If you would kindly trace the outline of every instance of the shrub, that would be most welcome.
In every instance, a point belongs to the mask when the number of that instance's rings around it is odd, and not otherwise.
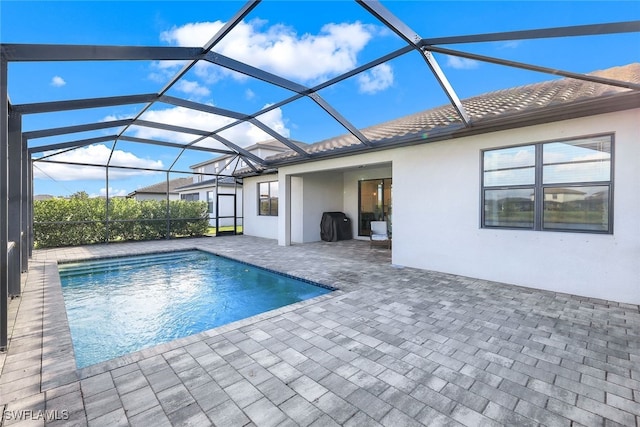
[[[56,247],[99,243],[107,241],[107,207],[106,200],[101,198],[89,198],[85,192],[79,192],[68,198],[56,198],[34,202],[34,243],[36,248]],[[139,202],[133,199],[114,198],[109,200],[108,242],[121,241],[154,240],[167,237],[167,208],[166,201],[156,201],[152,200]],[[203,236],[208,228],[207,204],[203,202],[171,201],[169,205],[169,237],[196,236]]]

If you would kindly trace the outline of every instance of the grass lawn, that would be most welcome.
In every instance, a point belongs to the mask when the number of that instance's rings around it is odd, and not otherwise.
[[[209,227],[205,235],[210,236],[215,236],[216,234],[216,227]],[[220,227],[220,231],[223,232],[228,232],[233,231],[233,226],[222,226],[224,227]],[[236,229],[236,233],[240,235],[243,231],[243,227],[241,226],[237,226]]]

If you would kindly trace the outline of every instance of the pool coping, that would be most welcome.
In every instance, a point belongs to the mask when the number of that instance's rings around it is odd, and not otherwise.
[[[181,338],[153,346],[86,367],[77,368],[69,324],[59,274],[58,265],[93,260],[122,258],[134,255],[98,256],[58,261],[45,261],[45,267],[44,296],[45,300],[44,323],[59,325],[54,328],[43,328],[43,347],[48,343],[53,343],[52,351],[43,351],[42,372],[42,392],[49,390],[130,364],[152,356],[158,355],[177,348],[247,326],[254,323],[287,313],[345,293],[337,287],[295,276],[237,259],[197,245],[191,248],[184,248],[169,250],[154,250],[137,253],[135,255],[147,255],[197,250],[291,278],[331,290],[329,293],[291,304]],[[47,306],[61,308],[47,311]]]

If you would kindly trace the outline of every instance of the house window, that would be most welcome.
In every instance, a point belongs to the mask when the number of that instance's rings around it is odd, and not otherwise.
[[[207,191],[207,196],[208,212],[209,214],[213,214],[214,212],[214,192],[212,191]]]
[[[181,194],[181,200],[186,201],[199,201],[199,193],[190,193],[186,194]]]
[[[482,153],[482,227],[541,230],[546,231],[571,231],[601,233],[612,233],[613,139],[611,134],[568,140],[547,142],[508,148],[487,150]]]
[[[272,216],[278,216],[278,181],[271,181],[269,182],[263,182],[258,184],[259,196],[259,215]]]

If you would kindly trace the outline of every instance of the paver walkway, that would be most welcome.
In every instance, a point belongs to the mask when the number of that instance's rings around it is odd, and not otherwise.
[[[114,426],[122,425],[317,426],[505,425],[590,426],[640,426],[640,312],[638,306],[536,290],[434,272],[392,266],[389,250],[373,249],[364,241],[326,242],[280,247],[274,241],[243,236],[220,237],[35,251],[21,297],[10,302],[11,339],[8,353],[0,355],[0,407],[3,425],[45,425],[67,425]],[[55,261],[180,249],[199,248],[337,287],[339,291],[77,371]]]

